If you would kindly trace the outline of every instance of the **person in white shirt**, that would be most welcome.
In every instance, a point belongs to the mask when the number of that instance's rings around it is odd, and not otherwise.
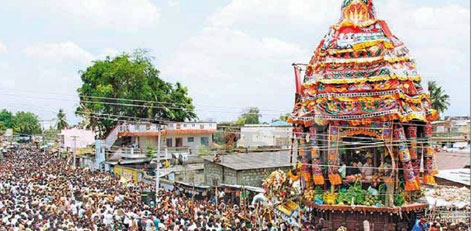
[[[362,174],[367,178],[365,179],[370,179],[372,177],[373,173],[373,169],[372,160],[371,158],[367,158],[367,159],[366,163],[362,166],[362,172],[361,170]]]

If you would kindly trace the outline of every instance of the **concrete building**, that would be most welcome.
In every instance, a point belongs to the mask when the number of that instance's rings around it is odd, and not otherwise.
[[[253,148],[258,147],[273,147],[275,146],[285,148],[290,146],[291,138],[293,129],[292,125],[285,122],[278,121],[271,124],[267,124],[247,125],[241,127],[240,132],[241,136],[237,143],[238,148],[239,147]]]
[[[8,142],[12,142],[13,140],[13,129],[6,129],[6,130],[3,136],[4,136],[5,140]]]
[[[226,184],[231,185],[239,185],[261,187],[263,179],[267,177],[272,172],[278,169],[289,170],[291,165],[290,162],[290,155],[288,151],[282,151],[278,152],[262,152],[242,154],[237,154],[223,155],[219,156],[217,161],[214,157],[202,157],[205,161],[204,166],[204,171],[205,181],[207,185],[214,185],[215,182],[218,185]]]
[[[444,120],[432,122],[434,134],[434,139],[437,140],[440,145],[447,148],[464,149],[470,149],[470,128],[471,124],[469,116],[445,116]]]
[[[120,122],[108,135],[105,139],[103,144],[110,156],[147,156],[151,153],[156,153],[158,146],[158,137],[160,132],[161,138],[161,151],[159,154],[160,162],[174,158],[181,161],[186,161],[189,157],[196,156],[201,148],[205,149],[213,143],[213,134],[216,133],[216,123],[212,122],[177,122],[164,125],[159,133],[159,125],[150,123],[132,123]]]
[[[65,149],[66,150],[72,150],[75,148],[84,148],[90,145],[94,145],[95,143],[95,134],[93,131],[89,130],[73,128],[71,129],[66,129],[62,130],[60,134],[61,148]]]
[[[470,117],[468,116],[447,116],[442,120],[433,122],[433,128],[435,135],[440,136],[444,134],[446,134],[465,135],[470,134]]]

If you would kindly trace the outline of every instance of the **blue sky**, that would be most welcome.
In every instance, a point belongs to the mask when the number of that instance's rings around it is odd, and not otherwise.
[[[76,90],[81,84],[78,71],[84,69],[95,60],[140,48],[149,49],[164,80],[172,82],[179,81],[188,87],[197,107],[197,112],[201,120],[213,119],[219,121],[235,119],[244,107],[253,106],[260,107],[265,121],[290,111],[293,104],[294,84],[291,62],[308,62],[313,51],[330,26],[339,19],[341,0],[202,0],[198,1],[170,0],[79,0],[64,1],[58,0],[16,1],[0,0],[0,28],[0,107],[12,110],[28,110],[39,114],[42,119],[52,119],[59,108],[64,108],[72,122],[77,122],[73,115],[77,103]],[[453,115],[469,114],[470,54],[470,0],[374,0],[378,17],[386,20],[394,34],[406,43],[417,63],[424,82],[431,80],[438,81],[451,97],[451,106],[446,114]]]

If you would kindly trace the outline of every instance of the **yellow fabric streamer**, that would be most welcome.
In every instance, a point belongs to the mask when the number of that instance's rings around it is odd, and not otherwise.
[[[325,184],[325,180],[323,176],[324,175],[314,175],[313,177],[313,181],[315,185],[323,185]]]
[[[417,181],[415,180],[413,181],[411,181],[405,182],[405,190],[411,192],[411,191],[415,191],[419,190],[419,185]]]
[[[392,75],[390,76],[376,76],[365,78],[343,79],[318,79],[315,81],[303,84],[304,87],[307,88],[313,85],[318,85],[319,83],[328,84],[343,84],[356,83],[375,82],[398,79],[399,80],[404,81],[408,80],[416,82],[421,81],[421,77],[419,76],[404,76]]]
[[[353,46],[354,51],[359,51],[359,50],[374,46],[381,44],[384,44],[385,47],[389,49],[393,49],[395,47],[389,42],[387,42],[383,40],[372,40],[374,41],[370,41],[357,44],[353,45]]]
[[[343,102],[372,102],[378,100],[394,100],[401,99],[409,103],[418,104],[422,103],[423,100],[428,98],[428,95],[425,93],[419,95],[415,97],[411,97],[402,93],[396,93],[392,94],[379,96],[375,96],[355,97],[331,97],[319,98],[314,101],[312,100],[307,100],[302,103],[303,106],[311,106],[324,102],[331,100],[333,100]]]
[[[342,183],[341,178],[339,174],[329,174],[329,180],[331,184],[336,186],[341,184]]]
[[[315,69],[319,67],[323,67],[327,65],[328,64],[353,64],[351,63],[358,64],[369,64],[375,62],[381,61],[385,61],[391,63],[406,61],[411,61],[410,57],[403,57],[385,58],[385,56],[378,56],[380,57],[364,58],[343,59],[342,58],[336,59],[330,60],[332,61],[320,62],[315,64],[310,66],[310,67]]]
[[[436,184],[434,177],[435,176],[429,175],[425,175],[423,178],[423,182],[426,184]]]

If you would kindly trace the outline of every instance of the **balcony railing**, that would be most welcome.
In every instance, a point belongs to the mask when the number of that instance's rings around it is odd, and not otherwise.
[[[183,122],[181,123],[173,123],[166,125],[164,129],[167,130],[216,130],[216,123],[207,123],[187,122]],[[156,124],[121,124],[123,125],[119,125],[118,132],[157,132],[158,130],[158,125]]]

